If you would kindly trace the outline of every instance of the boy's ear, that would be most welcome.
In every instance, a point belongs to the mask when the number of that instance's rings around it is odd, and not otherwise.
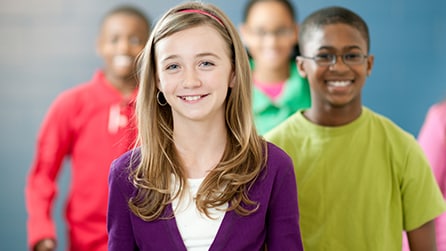
[[[304,60],[303,58],[298,56],[297,58],[296,56],[296,61],[297,69],[299,73],[303,78],[307,78],[307,76],[305,68]]]
[[[370,76],[371,74],[374,63],[374,57],[373,55],[369,55],[367,58],[367,76]]]

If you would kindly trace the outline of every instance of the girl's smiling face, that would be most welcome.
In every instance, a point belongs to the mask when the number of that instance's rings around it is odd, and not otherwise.
[[[311,86],[312,94],[312,103],[319,106],[328,107],[362,106],[361,91],[365,83],[366,78],[370,74],[373,64],[374,59],[372,55],[368,55],[362,63],[353,65],[344,63],[342,55],[349,54],[357,54],[366,55],[368,50],[366,41],[359,31],[353,27],[342,23],[324,25],[315,29],[305,43],[304,47],[303,56],[309,57],[322,56],[329,54],[337,55],[335,64],[327,66],[320,66],[314,60],[306,58],[298,58],[298,68],[302,76],[307,77]]]
[[[230,49],[219,33],[209,26],[205,25],[199,26],[180,31],[159,41],[156,45],[155,49],[158,84],[158,88],[164,95],[168,103],[171,107],[175,124],[180,121],[185,122],[195,120],[221,121],[224,117],[226,96],[234,78],[230,56]]]

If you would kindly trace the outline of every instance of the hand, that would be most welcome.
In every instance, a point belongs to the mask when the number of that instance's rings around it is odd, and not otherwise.
[[[33,250],[36,251],[55,251],[56,249],[56,241],[52,239],[43,239],[40,241],[35,245]]]

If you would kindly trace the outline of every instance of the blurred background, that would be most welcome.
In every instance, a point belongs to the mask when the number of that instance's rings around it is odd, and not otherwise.
[[[94,71],[101,66],[101,61],[95,51],[95,41],[100,19],[107,10],[121,3],[131,3],[142,8],[154,23],[163,12],[181,1],[167,0],[135,0],[131,1],[103,0],[90,1],[84,0],[1,0],[0,5],[0,115],[1,119],[0,142],[0,208],[0,250],[26,250],[26,215],[24,201],[24,187],[27,173],[33,158],[37,131],[49,105],[61,91],[90,79]],[[311,12],[319,8],[331,5],[340,5],[351,9],[363,17],[369,25],[371,36],[371,53],[375,55],[375,65],[371,76],[367,82],[363,97],[365,105],[386,116],[413,135],[417,135],[429,106],[446,97],[446,21],[446,0],[376,0],[372,1],[324,0],[298,1],[293,0],[294,4],[297,8],[299,22]],[[65,232],[62,213],[64,197],[69,186],[69,167],[67,164],[59,178],[61,186],[54,214],[57,221],[59,240],[59,251],[65,246]],[[206,2],[214,3],[226,12],[237,26],[241,22],[244,0],[210,0]],[[93,183],[91,189],[96,189]]]

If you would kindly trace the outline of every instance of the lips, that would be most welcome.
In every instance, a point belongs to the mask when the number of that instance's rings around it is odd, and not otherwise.
[[[179,98],[183,99],[181,100],[190,101],[196,101],[208,95],[189,95],[187,96],[179,96]]]

